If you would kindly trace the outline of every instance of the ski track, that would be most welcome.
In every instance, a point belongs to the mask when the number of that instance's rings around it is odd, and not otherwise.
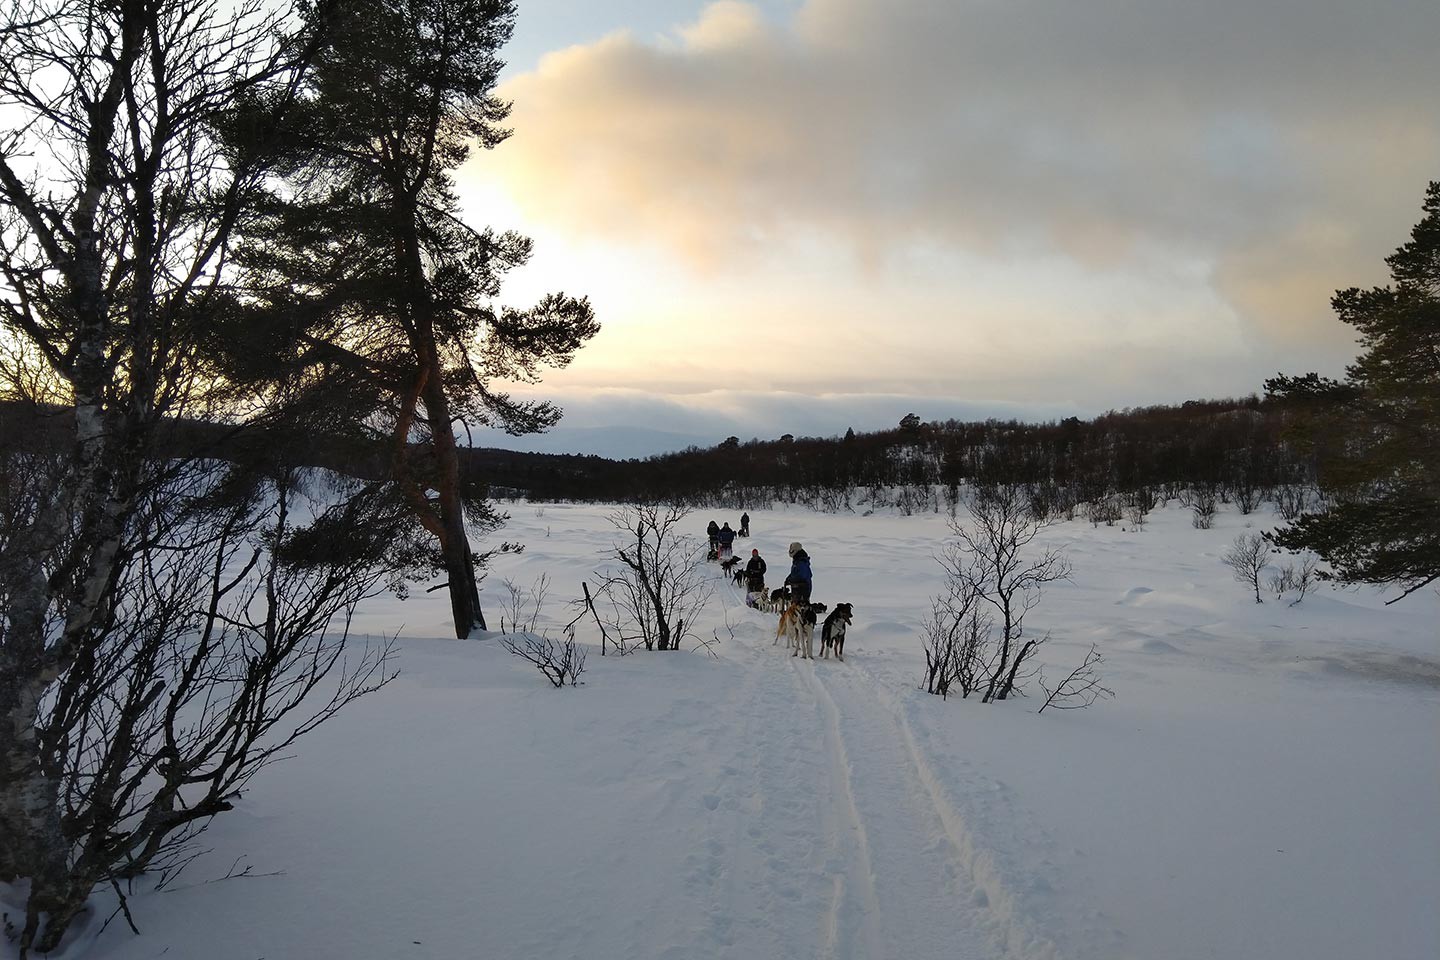
[[[901,960],[1056,960],[1054,945],[1030,933],[1016,906],[920,747],[899,703],[870,672],[852,662],[794,659],[784,646],[773,646],[774,618],[742,607],[722,588],[721,601],[741,616],[728,619],[736,633],[726,656],[744,670],[742,688],[725,708],[742,713],[733,726],[743,734],[720,768],[720,784],[704,800],[711,812],[698,844],[707,859],[704,913],[716,956]]]

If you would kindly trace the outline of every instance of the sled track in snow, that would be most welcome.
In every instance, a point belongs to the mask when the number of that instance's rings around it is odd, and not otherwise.
[[[810,861],[829,889],[815,955],[838,960],[1060,960],[1056,945],[1035,933],[1020,910],[1020,899],[1006,882],[993,857],[950,797],[935,766],[923,750],[896,691],[856,661],[797,660],[782,646],[773,646],[774,619],[765,616],[745,640],[737,637],[747,671],[760,671],[750,718],[772,735],[774,724],[786,725],[804,747],[805,760],[821,762],[826,772],[809,787],[828,790],[829,796],[820,798],[818,827],[825,857]]]
[[[1022,914],[1016,897],[996,867],[993,857],[980,843],[949,796],[931,761],[918,745],[914,730],[897,698],[880,679],[851,660],[838,669],[813,676],[814,685],[833,702],[826,684],[848,688],[875,705],[867,720],[885,719],[903,750],[904,767],[915,780],[915,803],[934,819],[950,856],[961,866],[970,890],[969,899],[1009,960],[1061,960],[1056,944],[1034,932]]]
[[[791,671],[817,702],[825,719],[824,737],[834,791],[830,799],[841,820],[831,837],[832,849],[844,853],[850,869],[843,873],[837,873],[826,926],[825,956],[863,959],[883,956],[877,922],[881,912],[876,892],[867,833],[856,804],[850,761],[845,746],[838,707],[806,665],[793,662],[788,663]],[[859,931],[844,939],[841,925],[849,919],[845,911],[847,895],[852,893],[857,902]]]

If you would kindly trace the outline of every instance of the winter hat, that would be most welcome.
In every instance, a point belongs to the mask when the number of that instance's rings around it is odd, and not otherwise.
[[[788,554],[793,557],[798,552],[802,551],[802,545],[798,542],[793,542],[789,544],[788,550]]]
[[[759,552],[758,549],[752,549],[752,556],[759,556]]]

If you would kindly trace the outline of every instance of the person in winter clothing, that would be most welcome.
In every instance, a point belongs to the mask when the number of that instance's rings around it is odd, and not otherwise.
[[[726,521],[716,535],[719,559],[724,562],[732,555],[735,532]]]
[[[805,551],[800,543],[794,541],[789,545],[788,552],[792,560],[791,571],[783,583],[791,588],[791,597],[793,603],[806,603],[810,602],[813,581],[809,555]]]
[[[750,519],[747,513],[742,513],[740,521],[739,537],[750,537],[749,526]]]
[[[766,571],[766,564],[757,549],[752,549],[752,554],[745,569],[748,594],[764,593],[764,575]]]
[[[712,518],[707,527],[707,533],[709,540],[709,559],[718,559],[718,543],[717,539],[720,527]]]

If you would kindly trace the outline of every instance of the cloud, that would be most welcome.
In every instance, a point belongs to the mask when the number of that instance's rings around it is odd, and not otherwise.
[[[514,102],[514,139],[484,161],[528,218],[569,233],[670,250],[701,277],[764,272],[821,244],[844,248],[822,259],[833,295],[817,292],[812,310],[826,312],[857,284],[846,270],[901,290],[895,264],[920,249],[933,253],[925,284],[956,299],[968,293],[961,266],[1071,262],[1081,271],[1132,278],[1136,287],[1188,270],[1188,299],[1214,298],[1213,316],[1234,319],[1242,336],[1270,353],[1299,340],[1343,358],[1352,340],[1325,307],[1333,288],[1384,281],[1383,259],[1416,220],[1425,181],[1440,175],[1439,57],[1440,5],[1428,0],[1380,0],[1368,6],[1334,0],[1150,0],[1014,0],[1002,4],[968,0],[808,0],[787,20],[768,19],[751,4],[725,0],[659,43],[622,33],[550,54],[503,89]]]

